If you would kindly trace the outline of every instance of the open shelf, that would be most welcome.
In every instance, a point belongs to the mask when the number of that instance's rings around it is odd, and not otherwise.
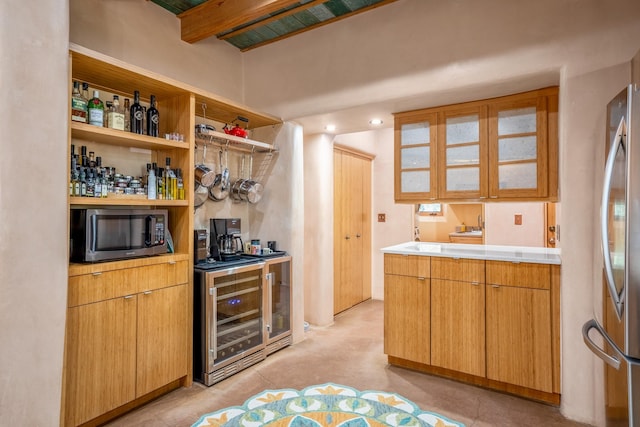
[[[196,145],[203,143],[208,144],[212,144],[234,150],[250,152],[254,151],[263,152],[267,152],[275,150],[274,146],[270,144],[220,132],[209,130],[205,132],[196,132]]]
[[[112,145],[127,147],[134,147],[153,150],[158,149],[178,149],[189,150],[189,144],[186,142],[180,142],[128,132],[76,122],[71,122],[71,134],[74,139],[79,139]]]
[[[90,197],[69,197],[69,203],[73,206],[148,206],[152,207],[156,206],[169,207],[187,207],[189,204],[189,200],[151,200],[144,198],[138,198],[134,196],[130,198],[125,196],[121,197],[94,198]]]

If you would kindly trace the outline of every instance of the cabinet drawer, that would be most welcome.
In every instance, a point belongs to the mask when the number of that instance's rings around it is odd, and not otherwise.
[[[407,255],[397,254],[385,254],[384,259],[384,273],[387,274],[407,276],[429,278],[430,276],[430,257],[426,256]]]
[[[73,276],[69,278],[68,306],[72,307],[138,293],[150,290],[163,288],[180,284],[187,283],[189,273],[187,260],[180,261],[166,261],[162,263],[137,267],[120,269]]]
[[[133,294],[137,293],[136,281],[129,280],[129,269],[122,269],[75,276],[69,277],[68,300],[68,306],[72,307],[76,306]]]
[[[486,261],[486,279],[488,284],[530,288],[537,289],[550,289],[550,280],[551,282],[550,270],[551,266],[546,264],[526,263],[519,263],[500,261]]]
[[[485,261],[473,259],[459,259],[449,258],[433,257],[431,263],[431,274],[432,278],[470,282],[485,283]]]

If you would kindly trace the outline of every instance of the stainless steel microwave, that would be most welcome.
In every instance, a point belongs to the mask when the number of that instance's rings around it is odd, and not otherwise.
[[[134,209],[72,209],[70,213],[70,230],[71,262],[91,262],[131,258],[161,254],[168,252],[166,239],[168,222],[168,210]]]

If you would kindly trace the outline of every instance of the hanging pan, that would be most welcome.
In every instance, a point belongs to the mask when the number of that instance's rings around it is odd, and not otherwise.
[[[221,201],[228,197],[229,194],[228,183],[225,187],[224,182],[224,173],[222,161],[222,149],[219,152],[219,168],[220,172],[216,175],[214,183],[209,189],[209,198],[215,201]]]

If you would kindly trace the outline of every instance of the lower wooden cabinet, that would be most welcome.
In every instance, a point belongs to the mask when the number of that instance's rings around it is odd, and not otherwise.
[[[74,426],[93,421],[175,381],[189,376],[190,345],[189,286],[188,260],[150,258],[138,263],[127,261],[78,267],[70,270],[65,359],[63,426]]]
[[[487,337],[487,378],[494,380],[551,393],[553,389],[552,373],[553,374],[551,342],[552,338],[550,292],[545,290],[492,285],[486,285],[487,303],[486,333]]]
[[[64,426],[75,426],[90,420],[135,399],[136,390],[136,333],[137,297],[133,296],[129,298],[119,298],[70,308],[68,312],[67,329],[66,408]]]
[[[478,376],[485,376],[485,325],[483,321],[485,314],[485,290],[483,284],[476,282],[450,281],[438,279],[431,280],[431,365]]]
[[[560,266],[556,265],[432,257],[408,256],[385,254],[385,339],[384,348],[390,363],[444,376],[492,388],[555,404],[560,403],[560,369],[559,300]],[[415,275],[418,270],[423,275],[421,280]]]
[[[426,278],[392,275],[386,274],[384,294],[385,301],[384,310],[384,344],[385,354],[426,364],[430,364],[430,280]]]

